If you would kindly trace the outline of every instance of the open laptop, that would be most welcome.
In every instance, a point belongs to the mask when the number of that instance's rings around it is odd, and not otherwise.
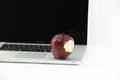
[[[80,63],[86,47],[87,43],[87,28],[88,8],[88,0],[38,0],[27,1],[23,0],[3,0],[1,9],[0,10],[1,13],[0,18],[0,62],[8,62],[37,63],[44,63],[63,64],[76,64]],[[53,36],[57,34],[63,33],[63,32],[73,37],[75,41],[75,47],[72,53],[68,58],[63,60],[55,59],[52,54],[51,51],[50,46],[50,42]]]

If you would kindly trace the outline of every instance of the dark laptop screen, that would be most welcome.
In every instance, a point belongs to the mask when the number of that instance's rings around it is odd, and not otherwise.
[[[2,0],[0,3],[3,3],[1,4],[0,13],[0,41],[11,42],[18,42],[37,43],[42,43],[40,42],[46,43],[50,43],[51,38],[56,34],[60,33],[64,33],[69,35],[73,37],[75,39],[75,43],[78,44],[87,44],[87,26],[88,8],[88,0],[32,0],[28,1],[22,0]]]

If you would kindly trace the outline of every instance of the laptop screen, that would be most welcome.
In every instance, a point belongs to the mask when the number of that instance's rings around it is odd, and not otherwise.
[[[10,42],[29,43],[50,43],[51,38],[55,35],[58,34],[63,34],[61,33],[67,34],[73,37],[75,41],[76,44],[87,44],[87,26],[88,8],[88,0],[32,0],[28,1],[22,0],[2,0],[2,4],[0,10],[1,15],[0,16],[0,41]]]

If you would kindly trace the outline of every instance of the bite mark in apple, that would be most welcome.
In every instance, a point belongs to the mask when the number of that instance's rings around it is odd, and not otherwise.
[[[72,52],[74,48],[74,42],[71,40],[70,40],[66,42],[64,46],[65,51],[68,52]]]

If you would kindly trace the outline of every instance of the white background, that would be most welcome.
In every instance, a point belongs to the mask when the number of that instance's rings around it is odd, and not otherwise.
[[[114,46],[112,45],[117,46],[115,45],[119,46],[120,44],[120,36],[119,38],[120,31],[120,27],[119,29],[120,25],[120,0],[90,0],[89,3],[89,28],[88,26],[89,30],[89,44],[100,45],[105,45],[110,46],[110,45]]]
[[[36,64],[22,64],[14,63],[0,63],[0,80],[120,80],[120,47],[119,49],[120,41],[119,35],[120,33],[120,0],[90,0],[89,3],[89,9],[88,34],[88,47],[85,53],[81,64],[76,66],[68,65],[56,65]]]

